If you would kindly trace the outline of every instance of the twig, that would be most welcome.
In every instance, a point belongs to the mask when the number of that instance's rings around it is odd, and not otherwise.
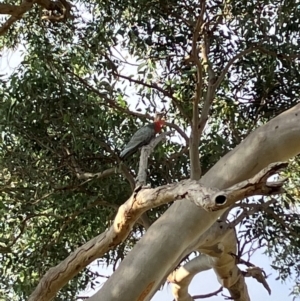
[[[164,95],[177,102],[178,101],[180,101],[170,93],[164,89],[160,87],[155,83],[147,83],[141,80],[139,80],[132,78],[128,76],[123,75],[119,73],[117,73],[116,76],[117,76],[140,85],[154,89],[160,92]]]
[[[244,50],[237,54],[232,58],[230,59],[225,67],[217,79],[214,85],[214,90],[216,90],[220,85],[223,80],[229,69],[233,64],[236,60],[258,49],[256,44]]]
[[[75,77],[81,83],[97,95],[103,99],[104,99],[108,102],[106,103],[102,103],[105,105],[109,104],[111,108],[113,108],[119,111],[130,115],[136,117],[150,119],[154,119],[148,114],[143,114],[138,112],[134,112],[128,109],[129,108],[124,108],[118,105],[115,101],[108,97],[106,93],[102,93],[98,91],[98,90],[88,83],[83,79],[70,70],[66,70],[68,73]],[[187,136],[184,132],[180,127],[173,123],[166,122],[165,124],[171,128],[174,128],[183,138],[186,142],[187,146],[189,144],[189,140]]]
[[[214,292],[207,294],[199,295],[195,295],[191,297],[194,299],[202,299],[207,298],[218,295],[219,293],[223,291],[223,287],[221,286],[219,289]]]
[[[123,75],[119,73],[115,74],[119,77],[126,79],[131,82],[145,86],[156,90],[160,92],[165,96],[169,97],[172,101],[176,107],[177,107],[181,114],[189,120],[189,116],[187,116],[180,104],[180,100],[176,98],[173,94],[166,90],[160,87],[155,83],[147,83],[141,80],[134,79],[128,76]]]

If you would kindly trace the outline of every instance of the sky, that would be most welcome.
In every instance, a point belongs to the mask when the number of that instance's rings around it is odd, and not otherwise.
[[[251,263],[263,268],[268,276],[267,281],[271,290],[271,294],[270,296],[264,287],[254,279],[250,278],[245,279],[250,297],[250,301],[292,301],[294,297],[289,296],[292,285],[292,282],[283,283],[275,279],[278,275],[270,268],[271,261],[267,256],[263,255],[261,250],[252,256]],[[220,285],[213,271],[209,270],[198,274],[193,280],[189,288],[189,293],[192,295],[206,294],[211,293],[219,289]],[[173,301],[171,284],[165,284],[163,288],[157,292],[151,301]],[[92,270],[96,271],[100,274],[108,276],[112,274],[112,269],[103,267],[99,268],[95,264],[91,266]],[[205,299],[201,299],[199,300],[218,301],[222,301],[226,298],[221,295],[230,296],[227,290],[223,288],[223,292],[216,296]],[[105,281],[104,278],[99,278],[99,282],[101,283],[94,291],[89,289],[78,295],[81,296],[90,296],[99,290]],[[240,265],[241,270],[245,270],[245,266]]]
[[[251,262],[257,266],[263,268],[267,275],[270,275],[267,280],[272,292],[271,297],[263,286],[254,279],[246,278],[249,293],[251,301],[286,301],[293,300],[293,296],[289,296],[293,283],[291,282],[283,283],[274,279],[278,276],[274,270],[270,268],[271,261],[268,257],[262,254],[264,250],[260,250],[255,253],[251,259]],[[216,291],[220,286],[212,270],[203,272],[194,278],[189,288],[190,295],[207,294]],[[13,52],[7,50],[2,51],[0,58],[0,75],[9,76],[20,63],[22,59],[22,51],[25,50],[20,48]],[[164,286],[162,290],[158,291],[152,299],[154,301],[172,301],[173,299],[170,284]],[[96,269],[98,273],[109,276],[112,272],[111,268],[97,267]],[[226,299],[219,294],[218,295],[204,300],[217,301],[221,301]],[[87,290],[78,295],[80,296],[93,295],[96,291]],[[224,289],[222,293],[229,297],[228,292]],[[98,280],[103,284],[103,277]],[[93,265],[93,269],[95,269],[95,265]],[[241,266],[242,269],[246,267]]]

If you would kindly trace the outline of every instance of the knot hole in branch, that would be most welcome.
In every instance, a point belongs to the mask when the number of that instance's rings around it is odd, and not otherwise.
[[[223,205],[226,201],[226,196],[222,195],[218,195],[215,199],[216,204],[219,205]]]

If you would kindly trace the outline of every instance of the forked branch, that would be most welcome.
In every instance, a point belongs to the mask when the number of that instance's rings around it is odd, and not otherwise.
[[[199,181],[187,180],[151,189],[138,186],[130,198],[119,209],[113,224],[108,230],[94,238],[87,243],[80,247],[57,266],[49,270],[44,276],[35,290],[30,297],[28,301],[44,301],[52,299],[61,288],[91,262],[100,257],[126,239],[136,221],[147,210],[174,201],[181,199],[186,199],[191,201],[207,210],[215,210],[223,208],[244,197],[257,194],[269,194],[282,192],[282,186],[283,182],[268,183],[266,181],[269,176],[277,172],[282,168],[286,167],[287,163],[274,163],[249,180],[233,186],[231,188],[221,191],[214,189],[203,187]]]

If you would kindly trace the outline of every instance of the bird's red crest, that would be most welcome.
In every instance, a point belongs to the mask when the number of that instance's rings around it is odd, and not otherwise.
[[[165,124],[165,120],[161,119],[160,120],[154,121],[154,128],[156,133],[159,133],[164,125]]]

